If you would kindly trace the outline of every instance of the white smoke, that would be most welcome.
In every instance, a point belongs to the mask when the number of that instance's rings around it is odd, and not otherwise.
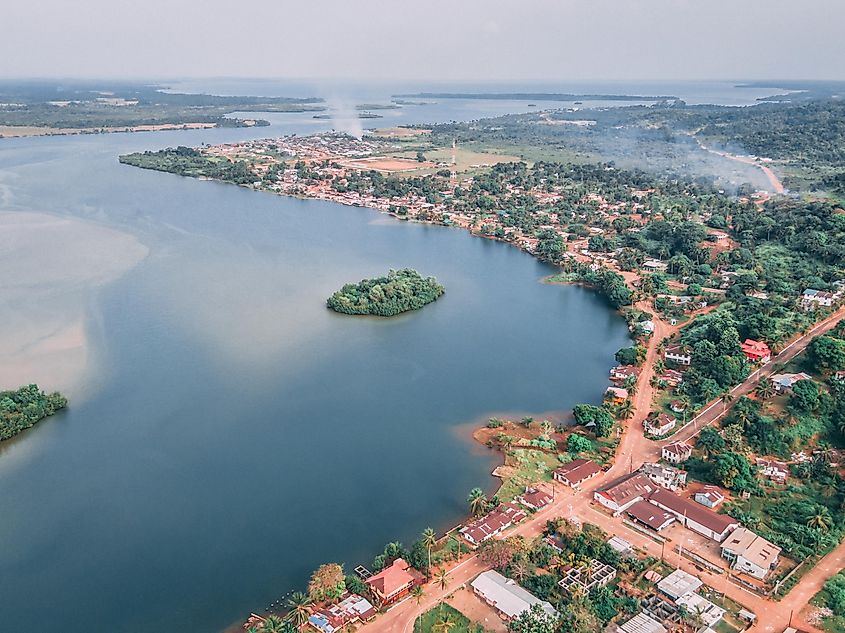
[[[359,115],[354,103],[342,98],[335,96],[326,99],[328,109],[328,113],[331,117],[333,128],[337,131],[345,133],[358,139],[363,137],[364,132]]]

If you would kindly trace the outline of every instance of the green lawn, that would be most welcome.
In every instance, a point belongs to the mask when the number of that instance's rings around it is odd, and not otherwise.
[[[441,633],[443,630],[436,626],[438,623],[447,618],[454,625],[449,629],[449,633],[484,633],[485,629],[479,624],[474,624],[463,614],[446,603],[441,604],[426,612],[417,618],[414,625],[414,633]]]

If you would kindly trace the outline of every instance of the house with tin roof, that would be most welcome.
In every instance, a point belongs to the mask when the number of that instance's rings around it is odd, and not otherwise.
[[[765,579],[769,572],[777,567],[781,548],[771,543],[747,528],[741,527],[733,531],[722,543],[720,548],[722,557],[730,561],[732,568],[761,580]]]
[[[512,620],[531,608],[534,604],[539,604],[545,613],[557,619],[559,614],[550,603],[539,599],[512,580],[507,578],[493,569],[482,573],[472,581],[471,586],[474,593],[486,603],[495,609],[504,620]]]
[[[578,489],[583,482],[594,477],[600,473],[602,469],[598,464],[590,460],[578,458],[560,467],[553,472],[554,479],[573,488]]]

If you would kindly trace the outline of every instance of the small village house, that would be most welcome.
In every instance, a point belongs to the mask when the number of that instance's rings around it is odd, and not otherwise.
[[[694,501],[711,509],[718,507],[725,500],[725,496],[717,486],[707,485],[694,494]]]
[[[469,523],[459,530],[460,535],[471,544],[477,546],[482,542],[500,533],[511,526],[527,518],[527,512],[514,503],[505,503],[486,515]]]
[[[764,342],[751,339],[746,339],[741,345],[741,349],[743,353],[750,362],[757,364],[766,364],[771,358],[771,351],[768,345]]]
[[[784,462],[763,458],[757,458],[756,463],[761,475],[777,483],[784,483],[787,479],[789,475],[789,466]]]
[[[645,432],[650,435],[657,437],[661,437],[667,434],[675,428],[677,424],[677,420],[675,417],[665,413],[661,413],[647,418],[643,421]]]
[[[690,366],[692,363],[692,357],[690,349],[688,347],[681,345],[668,345],[664,351],[664,359],[678,365],[685,366]]]
[[[579,458],[572,461],[560,467],[553,472],[553,479],[573,488],[578,489],[583,482],[596,476],[601,472],[601,467],[593,461]]]
[[[398,557],[393,563],[365,581],[373,597],[380,607],[395,603],[409,594],[411,589],[415,583],[420,583],[424,580],[420,574],[416,573],[404,559]]]
[[[638,501],[625,510],[626,514],[634,521],[658,533],[675,522],[675,516],[647,501]]]
[[[552,501],[552,496],[546,492],[537,488],[527,487],[524,493],[516,497],[516,501],[534,511],[538,511],[549,505]]]
[[[721,545],[721,556],[731,562],[731,568],[740,571],[760,580],[765,579],[769,572],[777,567],[781,548],[771,543],[747,528],[742,527],[735,529]]]
[[[661,447],[661,455],[662,459],[670,463],[675,464],[683,463],[692,456],[692,447],[685,442],[675,442]]]
[[[786,393],[790,392],[796,383],[802,380],[811,380],[811,376],[803,372],[798,373],[781,373],[772,375],[770,379],[775,390],[780,393]]]

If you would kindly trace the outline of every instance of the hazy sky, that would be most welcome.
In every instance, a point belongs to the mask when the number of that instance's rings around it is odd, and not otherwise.
[[[35,0],[31,2],[5,2],[0,17],[0,76],[168,78],[190,76],[293,77],[392,79],[747,79],[786,78],[845,79],[845,50],[840,39],[845,19],[844,0],[348,0]]]

